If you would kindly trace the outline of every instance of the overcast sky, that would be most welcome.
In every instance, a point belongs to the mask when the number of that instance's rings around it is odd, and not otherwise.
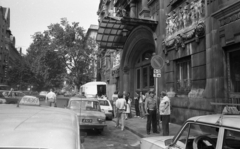
[[[48,28],[46,27],[53,23],[60,23],[60,19],[66,17],[69,22],[79,22],[79,25],[83,27],[86,31],[90,26],[90,24],[98,25],[98,18],[97,13],[99,2],[101,0],[0,0],[0,4],[1,6],[10,8],[10,28],[13,34],[16,38],[16,48],[22,47],[24,54],[32,41],[31,35],[32,35],[36,32],[42,32]]]

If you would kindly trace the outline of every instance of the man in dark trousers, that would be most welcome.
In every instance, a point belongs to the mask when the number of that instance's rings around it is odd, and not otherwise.
[[[154,91],[149,91],[149,98],[148,96],[145,102],[145,109],[147,117],[147,134],[149,135],[151,130],[151,126],[152,124],[153,133],[160,133],[157,130],[157,112],[158,114],[157,109],[158,111],[157,101],[156,97],[154,95]]]
[[[163,136],[168,136],[169,134],[169,128],[170,116],[171,112],[170,105],[170,100],[166,93],[167,92],[162,91],[161,93],[162,99],[160,103],[159,109],[161,117],[162,117],[162,124]]]

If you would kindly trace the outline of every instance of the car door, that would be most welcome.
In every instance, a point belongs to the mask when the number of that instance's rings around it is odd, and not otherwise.
[[[219,145],[217,149],[240,149],[240,130],[238,129],[230,128],[222,127],[221,131],[220,134],[221,132],[220,138]]]
[[[208,149],[216,149],[218,142],[219,127],[217,126],[201,123],[187,123],[181,130],[175,138],[174,138],[172,143],[170,144],[169,149],[203,149],[207,148]]]

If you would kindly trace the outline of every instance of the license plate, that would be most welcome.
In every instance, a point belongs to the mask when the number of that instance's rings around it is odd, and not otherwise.
[[[82,122],[85,123],[92,123],[92,119],[82,119]]]

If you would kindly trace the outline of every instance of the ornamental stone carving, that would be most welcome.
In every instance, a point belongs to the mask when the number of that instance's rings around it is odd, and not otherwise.
[[[178,32],[180,32],[193,25],[198,23],[205,15],[205,10],[204,6],[205,0],[194,0],[191,2],[186,2],[168,14],[167,13],[166,24],[166,37],[176,34],[178,34]]]
[[[195,37],[195,41],[198,42],[200,37],[205,35],[205,26],[204,22],[199,22],[193,29],[185,33],[182,33],[177,35],[173,38],[172,38],[169,40],[166,39],[162,41],[162,49],[164,54],[167,55],[168,51],[166,51],[170,48],[174,47],[176,49],[174,50],[184,49],[185,47],[185,43],[187,40],[194,39]]]

